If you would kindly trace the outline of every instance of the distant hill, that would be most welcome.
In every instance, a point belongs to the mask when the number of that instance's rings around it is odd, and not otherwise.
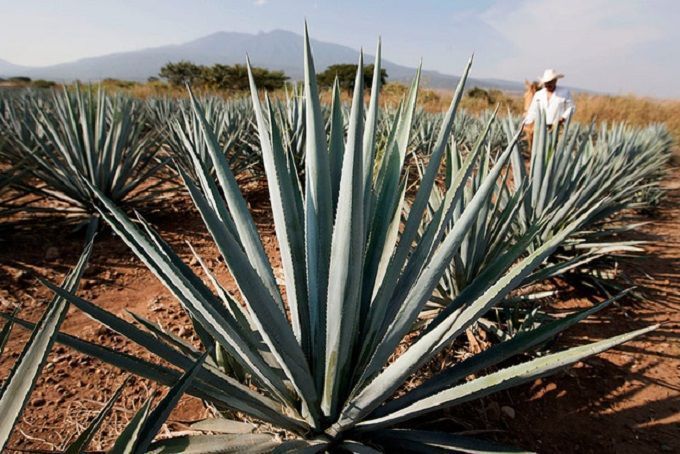
[[[283,71],[295,81],[303,77],[303,37],[296,33],[280,30],[255,34],[228,32],[218,32],[183,44],[163,46],[82,59],[71,62],[41,67],[27,67],[0,60],[0,77],[27,76],[35,79],[96,81],[106,78],[113,78],[140,81],[145,81],[148,77],[157,75],[161,67],[167,63],[185,59],[195,63],[208,65],[216,63],[228,64],[243,63],[247,52],[254,65]],[[356,63],[360,52],[349,47],[332,43],[312,40],[316,68],[318,72],[335,63]],[[423,71],[422,78],[425,85],[431,88],[454,88],[459,79],[458,76],[444,74],[434,71]],[[523,83],[493,79],[473,79],[468,82],[469,87],[478,86],[486,88],[496,88],[509,91],[523,91]],[[389,81],[406,82],[414,76],[415,69],[383,60],[383,65],[389,76]],[[365,61],[370,62],[372,57],[368,54]]]
[[[13,64],[5,60],[0,59],[0,77],[20,76],[34,68],[30,68],[18,65]]]

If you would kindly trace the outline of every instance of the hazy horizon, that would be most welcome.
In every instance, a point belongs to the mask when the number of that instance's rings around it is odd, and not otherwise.
[[[545,68],[552,67],[565,74],[564,84],[591,90],[617,94],[634,94],[667,98],[680,98],[680,89],[676,81],[680,73],[677,44],[680,40],[680,31],[673,20],[680,15],[680,2],[658,0],[653,3],[631,0],[574,0],[570,2],[520,0],[500,1],[490,0],[449,2],[425,1],[415,4],[401,0],[389,3],[348,1],[341,4],[309,0],[294,2],[286,0],[228,1],[204,0],[199,2],[150,0],[135,2],[130,0],[90,2],[80,0],[46,3],[35,0],[26,0],[20,3],[2,1],[3,15],[0,20],[0,58],[16,65],[40,67],[103,55],[187,42],[221,31],[252,33],[280,29],[300,34],[306,17],[313,38],[354,48],[373,49],[378,35],[382,36],[384,58],[402,65],[415,67],[422,56],[424,68],[458,76],[470,53],[475,53],[474,77],[518,81],[537,78]]]

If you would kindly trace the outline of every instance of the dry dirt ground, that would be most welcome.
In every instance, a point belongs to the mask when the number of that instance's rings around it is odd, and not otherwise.
[[[669,193],[656,213],[635,215],[641,220],[651,221],[634,234],[649,241],[645,254],[622,265],[634,283],[644,291],[644,301],[627,301],[602,311],[596,318],[572,329],[558,340],[558,345],[568,345],[601,338],[655,323],[663,323],[660,329],[640,339],[580,363],[566,372],[414,422],[422,426],[475,433],[541,452],[636,453],[680,452],[680,237],[680,168],[674,167],[663,184]],[[14,450],[58,450],[79,433],[126,376],[121,371],[56,344],[9,446]],[[40,317],[51,294],[35,280],[36,273],[58,282],[76,261],[81,250],[83,235],[55,219],[0,231],[0,310],[7,311],[21,303],[21,317],[35,321]],[[173,298],[118,238],[105,228],[100,232],[79,295],[123,317],[127,311],[139,313],[188,339],[192,337],[190,324]],[[145,215],[188,263],[192,260],[186,241],[190,241],[214,269],[225,268],[185,195],[170,194],[154,206],[146,207]],[[94,451],[105,449],[144,400],[159,388],[143,379],[133,379],[91,446]],[[87,340],[151,358],[75,309],[70,310],[62,329]],[[161,433],[186,429],[186,424],[208,415],[200,400],[185,396]],[[256,189],[246,192],[269,251],[275,253],[276,245],[264,191]],[[5,378],[30,333],[15,326],[5,355],[0,359],[0,378]],[[584,295],[575,295],[552,309],[571,310],[590,304]],[[225,272],[217,274],[228,286],[233,284]],[[193,260],[192,267],[198,271],[199,265]]]

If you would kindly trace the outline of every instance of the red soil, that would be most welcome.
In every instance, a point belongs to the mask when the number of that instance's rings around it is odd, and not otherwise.
[[[608,308],[592,320],[574,328],[559,340],[560,345],[594,340],[655,323],[663,323],[660,329],[642,338],[588,360],[558,375],[437,415],[438,423],[453,430],[484,431],[481,437],[491,437],[541,452],[600,452],[635,453],[680,452],[680,206],[680,171],[675,167],[664,183],[669,193],[654,217],[637,216],[652,222],[640,228],[637,234],[650,240],[646,255],[624,264],[625,270],[646,293],[643,302],[628,302]],[[10,444],[13,449],[59,450],[77,435],[124,379],[121,371],[57,344],[53,350]],[[82,246],[82,232],[72,232],[55,221],[4,232],[0,242],[0,309],[7,311],[20,302],[22,306],[21,317],[37,321],[51,295],[34,277],[36,273],[58,282],[76,261]],[[125,318],[127,309],[163,324],[182,337],[191,338],[192,329],[177,302],[118,238],[105,228],[98,238],[79,295]],[[188,239],[214,270],[225,268],[186,196],[173,194],[146,211],[147,217],[187,262],[191,262]],[[94,450],[105,449],[142,402],[159,387],[143,379],[133,379],[90,448]],[[152,358],[76,310],[71,308],[62,329],[84,339]],[[275,256],[276,243],[264,192],[256,188],[247,195],[270,253]],[[186,423],[208,415],[199,399],[184,397],[163,431],[185,430]],[[4,379],[30,333],[15,326],[6,353],[0,360],[0,377]],[[585,298],[575,297],[559,304],[558,310],[571,310],[589,305]],[[228,286],[233,285],[226,272],[217,273]],[[195,271],[201,266],[191,261]]]

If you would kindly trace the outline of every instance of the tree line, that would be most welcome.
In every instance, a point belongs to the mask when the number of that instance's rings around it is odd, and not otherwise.
[[[249,84],[246,66],[239,64],[231,65],[215,64],[211,66],[198,65],[186,60],[171,62],[162,67],[158,76],[174,86],[183,86],[187,84],[221,90],[245,91],[249,89]],[[354,87],[355,77],[357,69],[357,64],[336,64],[317,74],[318,84],[323,87],[332,87],[336,76],[341,89],[351,92]],[[252,67],[253,75],[256,84],[260,89],[273,90],[283,88],[289,77],[282,71],[277,71],[259,67]],[[372,84],[374,65],[365,66],[363,78],[365,86],[370,89]],[[388,76],[386,69],[381,69],[381,85],[386,85]]]

